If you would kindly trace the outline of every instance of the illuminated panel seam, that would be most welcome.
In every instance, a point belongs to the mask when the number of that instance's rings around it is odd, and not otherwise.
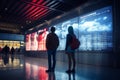
[[[43,9],[44,9],[44,8],[38,10],[40,10],[34,11],[34,13],[29,13],[29,15],[32,15],[30,17],[27,17],[32,20],[33,19],[33,20],[36,20],[35,18],[31,18],[35,16],[35,17],[40,17],[38,15],[46,12],[42,12],[42,10],[44,11]],[[43,3],[42,5],[46,4],[46,2]],[[45,8],[45,11],[46,11],[46,8]],[[40,2],[39,2],[40,3]],[[42,13],[41,12],[42,12]]]
[[[35,16],[39,16],[36,14],[38,14],[45,8],[42,8],[37,11],[32,15],[31,14],[31,18]]]
[[[56,4],[51,5],[51,7],[56,7],[54,6],[59,5],[59,3],[54,3]]]
[[[37,3],[38,5],[42,5],[43,6],[47,4],[48,1],[45,1],[43,2],[43,0],[41,0]],[[43,2],[43,3],[42,2]]]
[[[46,5],[46,6],[50,7],[49,6],[54,4],[56,2],[54,1],[51,2]]]
[[[37,15],[39,16],[34,16],[37,18],[41,17],[43,15],[48,11],[46,10],[44,10]]]
[[[34,3],[38,1],[36,0],[32,0],[33,3],[34,1]]]
[[[35,6],[31,6],[23,15],[23,16],[26,15],[35,8]]]
[[[20,12],[19,14],[23,14],[23,11],[25,11],[31,6],[29,4],[23,8]]]
[[[35,7],[32,11],[28,13],[26,17],[29,18],[33,15],[31,14],[34,14],[38,9],[39,11],[39,7]]]
[[[45,10],[39,14],[37,18],[36,16],[36,20],[40,18],[41,17],[42,17],[48,13],[50,11]]]
[[[40,4],[44,1],[42,0],[40,0],[36,3],[39,4]]]
[[[24,17],[26,15],[27,19],[30,19],[33,15],[32,15],[32,11],[33,13],[39,12],[38,11],[35,11],[36,10],[35,6],[33,5],[31,6],[31,8],[29,9],[23,14]],[[42,0],[38,2],[38,4],[42,2]],[[42,5],[46,4],[46,2],[45,2]],[[33,12],[33,11],[35,11],[35,12]],[[32,16],[30,16],[31,14]],[[34,10],[35,7],[35,10]],[[39,8],[36,8],[39,9]],[[32,2],[31,3],[32,3]],[[33,10],[33,11],[32,10]],[[30,13],[29,12],[30,12]],[[28,14],[28,15],[27,15]]]

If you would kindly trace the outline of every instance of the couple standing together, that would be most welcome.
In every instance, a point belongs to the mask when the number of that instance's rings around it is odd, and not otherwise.
[[[56,51],[59,45],[59,39],[57,35],[55,33],[55,27],[51,27],[51,28],[50,32],[51,31],[47,36],[46,41],[46,45],[48,57],[48,70],[45,71],[47,72],[54,72],[56,64]],[[68,32],[67,36],[66,41],[65,53],[67,54],[68,58],[68,70],[65,72],[68,73],[75,72],[75,50],[72,50],[70,46],[70,45],[72,41],[72,35],[76,36],[75,35],[73,29],[73,27],[71,26],[68,27]]]

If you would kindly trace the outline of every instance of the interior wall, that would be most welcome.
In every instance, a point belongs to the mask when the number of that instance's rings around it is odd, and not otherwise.
[[[0,40],[13,40],[20,41],[24,41],[24,35],[12,34],[4,33],[0,33]]]
[[[114,37],[114,48],[115,46],[114,51],[114,56],[113,54],[114,58],[114,63],[118,69],[119,67],[120,69],[120,5],[119,7],[120,3],[120,0],[114,0],[113,6],[114,12],[113,16],[115,17],[113,18],[114,24],[114,35],[113,33]]]
[[[120,0],[110,0],[110,4],[112,5],[113,9],[113,14],[114,12],[113,18],[114,16],[113,21],[114,26],[113,24],[114,31],[113,32],[114,34],[113,35],[114,51],[113,53],[109,52],[111,53],[107,52],[109,53],[94,52],[86,52],[88,51],[84,52],[76,52],[76,62],[79,64],[92,65],[96,66],[111,67],[118,67],[120,64],[120,56],[118,55],[120,55],[119,51],[120,53],[120,44],[119,46],[120,40],[120,31],[119,33],[120,26],[120,22],[119,24],[120,18],[120,14],[119,16],[120,12],[119,13],[120,9],[119,11],[120,8],[118,7],[119,1]],[[47,53],[45,52],[27,52],[26,55],[32,56],[33,58],[33,56],[41,58],[47,58]],[[63,52],[57,52],[57,57],[56,55],[57,60],[65,62],[67,62],[67,57],[65,53]],[[85,9],[84,11],[85,13],[89,11],[90,11],[90,9],[91,8],[91,10],[92,10],[96,8],[95,7],[99,8],[99,6],[99,5],[97,4],[93,5],[91,6],[93,7],[88,8],[83,8]],[[101,4],[101,6],[105,6],[107,4],[103,3],[105,4]],[[62,20],[62,19],[58,20],[56,21],[58,22]],[[97,7],[96,5],[97,5],[98,5]],[[54,22],[53,24],[55,24]]]
[[[4,33],[0,33],[0,40],[1,40],[5,41],[3,40],[10,41],[18,41],[20,45],[21,51],[22,52],[24,52],[25,51],[24,46],[24,35],[12,34]],[[13,46],[16,48],[19,48],[15,46]],[[22,40],[23,43],[21,43]],[[9,43],[8,42],[8,44],[9,44]],[[12,43],[11,42],[11,44],[12,44]],[[4,47],[4,46],[3,45],[3,47]]]

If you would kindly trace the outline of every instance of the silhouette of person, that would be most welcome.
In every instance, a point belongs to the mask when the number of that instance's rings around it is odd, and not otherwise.
[[[48,80],[56,80],[55,73],[48,73]]]
[[[6,45],[3,50],[4,50],[6,56],[9,52],[10,48]]]
[[[2,48],[0,46],[0,54],[2,52]]]
[[[66,38],[66,42],[65,51],[68,57],[68,70],[65,72],[68,73],[75,72],[75,67],[76,63],[75,58],[75,50],[71,49],[70,45],[72,42],[72,36],[75,36],[73,29],[72,25],[71,27],[70,25],[68,28],[68,33]]]
[[[11,55],[11,61],[13,64],[14,59],[14,55]]]
[[[68,74],[69,79],[67,80],[75,80],[75,73],[68,73]]]
[[[51,32],[47,35],[46,42],[46,46],[48,57],[48,70],[45,71],[47,72],[54,72],[56,64],[56,51],[59,45],[59,39],[57,35],[55,33],[55,27],[51,27],[50,31],[51,29]],[[52,59],[51,60],[51,58],[52,58]]]
[[[11,50],[11,54],[14,55],[15,50],[12,46]]]
[[[12,64],[14,60],[14,54],[15,50],[13,46],[11,49],[11,60]]]
[[[9,61],[9,56],[7,55],[3,55],[2,60],[3,58],[4,65],[6,65]]]

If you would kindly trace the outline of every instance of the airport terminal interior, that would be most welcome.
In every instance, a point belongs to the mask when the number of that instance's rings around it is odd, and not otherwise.
[[[0,0],[0,80],[120,80],[120,5],[120,0]],[[59,41],[59,45],[56,52],[56,65],[54,70],[46,71],[48,68],[48,55],[46,45],[47,37],[53,25],[55,29],[55,33],[58,37]],[[80,41],[80,45],[75,51],[74,55],[76,64],[74,69],[70,71],[65,71],[68,70],[69,58],[65,51],[66,41],[67,35],[69,32],[68,30],[69,26],[72,26],[77,39]]]

